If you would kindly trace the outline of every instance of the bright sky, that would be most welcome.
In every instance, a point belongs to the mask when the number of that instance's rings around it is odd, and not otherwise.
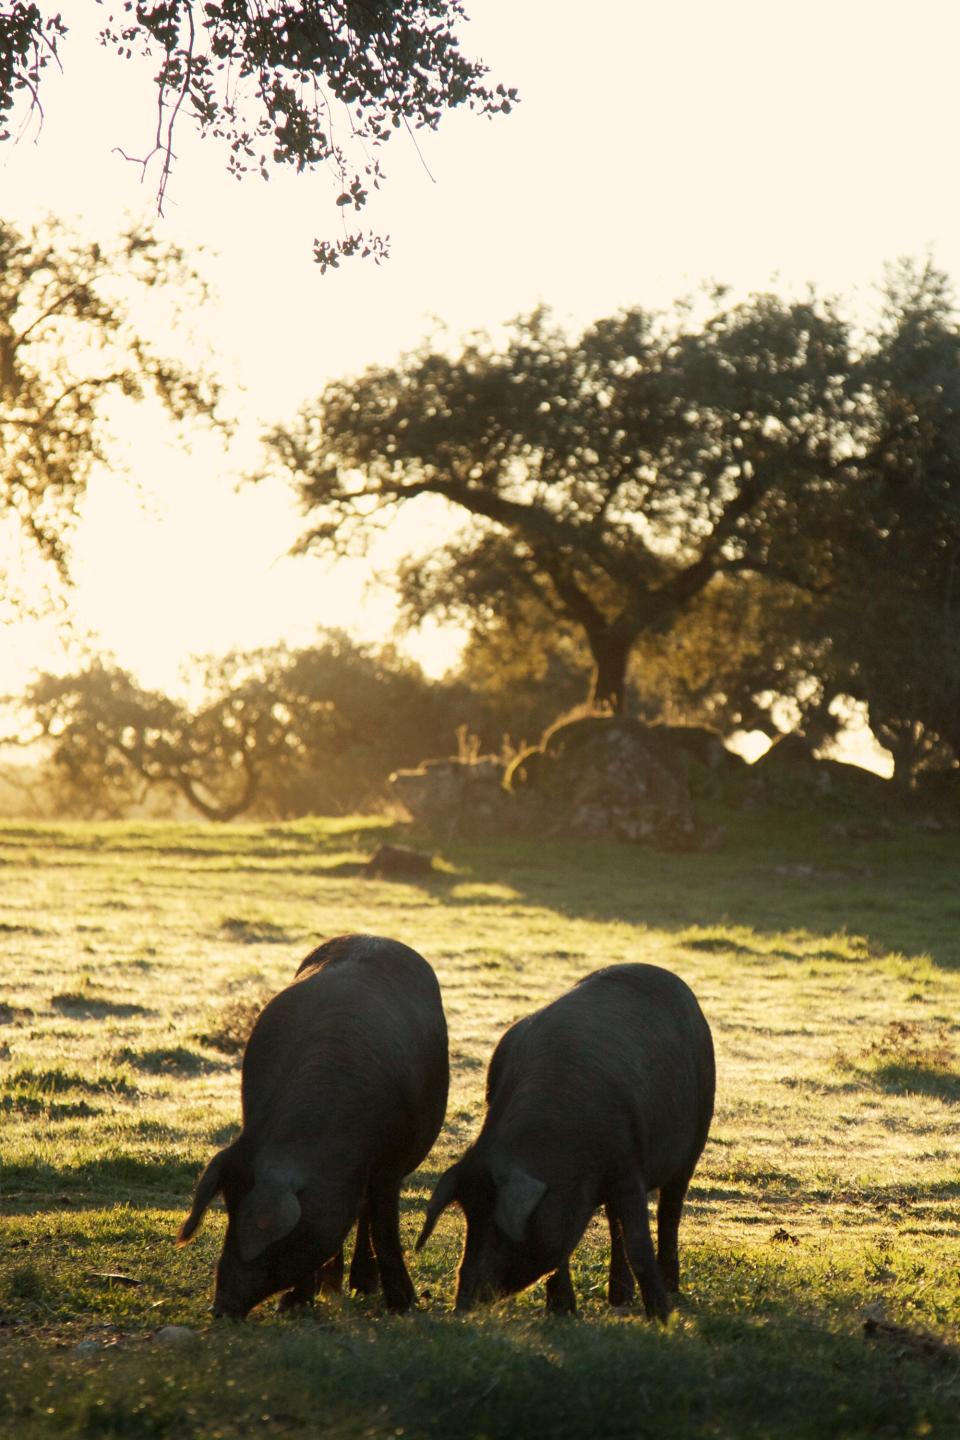
[[[401,134],[382,155],[388,182],[366,222],[391,233],[393,258],[381,268],[357,259],[322,277],[311,259],[312,238],[335,231],[334,189],[324,176],[231,181],[217,145],[195,141],[184,122],[160,235],[206,251],[197,263],[221,297],[198,319],[245,422],[232,454],[198,437],[191,455],[162,445],[150,429],[121,439],[132,477],[104,474],[91,489],[76,542],[74,611],[80,626],[149,684],[172,687],[189,655],[311,638],[317,625],[342,625],[364,638],[384,638],[393,620],[388,599],[364,591],[365,570],[285,557],[301,523],[283,491],[234,487],[238,473],[253,462],[261,423],[289,415],[331,377],[395,357],[441,323],[452,333],[496,326],[543,301],[577,324],[626,306],[663,304],[712,277],[744,290],[771,285],[865,292],[894,257],[926,254],[960,278],[960,208],[954,174],[960,130],[960,7],[955,0],[725,0],[468,0],[463,49],[488,61],[495,79],[520,88],[522,103],[511,116],[487,122],[459,113],[414,147]],[[0,203],[4,216],[24,222],[51,211],[102,238],[132,216],[153,215],[155,181],[115,152],[144,153],[153,129],[152,86],[93,45],[80,27],[100,18],[92,0],[76,0],[65,12],[78,28],[63,47],[64,77],[49,73],[44,87],[45,125],[0,154]],[[60,668],[68,662],[50,626],[25,622],[10,630],[0,661],[0,688],[16,688],[33,667]],[[415,650],[435,670],[455,652],[451,640],[429,633]],[[412,540],[407,529],[388,540],[375,558],[382,569]]]

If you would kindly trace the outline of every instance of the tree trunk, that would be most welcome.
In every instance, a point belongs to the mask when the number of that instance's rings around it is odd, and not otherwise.
[[[612,627],[601,632],[591,633],[588,637],[594,662],[589,701],[596,710],[608,710],[615,715],[621,715],[626,707],[626,682],[627,668],[633,643],[636,637],[634,632],[627,633]]]
[[[206,801],[199,793],[195,781],[183,770],[171,776],[173,782],[190,804],[207,819],[213,822],[226,823],[245,813],[252,803],[259,787],[259,774],[247,763],[244,767],[246,773],[243,793],[233,801],[213,802]]]

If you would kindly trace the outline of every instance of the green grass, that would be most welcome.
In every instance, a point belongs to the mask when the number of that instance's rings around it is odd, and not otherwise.
[[[960,885],[960,836],[902,829],[858,843],[833,835],[829,815],[755,812],[728,817],[722,847],[691,856],[620,847],[515,842],[443,845],[441,869],[420,883],[365,880],[360,867],[383,840],[408,838],[376,817],[273,825],[6,825],[0,833],[0,1434],[21,1437],[172,1437],[193,1440],[252,1435],[566,1437],[953,1437],[960,1433]],[[674,968],[695,987],[714,1030],[718,1059],[718,1110],[681,1230],[684,1297],[667,1328],[605,1307],[605,1233],[595,1220],[576,1254],[577,1320],[544,1317],[541,1287],[475,1318],[450,1311],[463,1222],[448,1212],[423,1255],[409,1259],[421,1306],[412,1317],[386,1317],[377,1301],[346,1300],[282,1319],[268,1303],[243,1326],[211,1322],[206,1312],[224,1217],[213,1211],[193,1247],[173,1247],[199,1168],[237,1131],[240,1047],[252,1015],[322,937],[348,930],[372,930],[408,941],[431,960],[443,985],[454,1077],[442,1139],[404,1194],[402,1225],[410,1251],[432,1181],[477,1131],[488,1054],[505,1026],[595,967],[622,960],[647,960]],[[184,1343],[164,1343],[164,1326],[190,1327]],[[889,1322],[868,1338],[864,1318]]]

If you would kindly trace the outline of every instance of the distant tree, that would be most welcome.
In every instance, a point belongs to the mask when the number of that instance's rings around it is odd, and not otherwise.
[[[641,633],[632,650],[625,683],[628,707],[647,722],[704,726],[726,736],[740,729],[757,729],[775,739],[788,719],[806,732],[812,745],[832,736],[841,720],[825,708],[825,700],[834,696],[823,677],[830,644],[822,629],[820,605],[807,590],[750,573],[717,574],[668,628]],[[505,706],[515,727],[512,733],[534,738],[563,712],[579,708],[590,672],[590,652],[578,630],[532,602],[499,623],[492,615],[472,631],[457,674],[478,700]]]
[[[282,647],[208,660],[204,670],[206,697],[197,707],[140,686],[127,671],[99,660],[71,676],[39,676],[20,703],[30,720],[16,728],[20,746],[42,745],[49,756],[63,813],[113,816],[142,805],[151,794],[178,797],[209,820],[226,821],[250,813],[283,818],[310,813],[335,814],[382,804],[391,770],[456,750],[456,730],[470,724],[472,698],[463,685],[429,682],[417,665],[389,649],[377,650],[357,644],[338,632],[327,632],[314,646],[292,651]]]
[[[781,535],[770,548],[793,546],[792,582],[786,584],[760,572],[717,577],[669,634],[643,638],[635,652],[637,683],[663,707],[724,729],[759,728],[772,735],[777,701],[812,746],[834,736],[853,700],[864,704],[874,736],[893,754],[896,778],[909,783],[925,771],[960,767],[960,325],[949,281],[929,263],[902,262],[889,272],[878,318],[856,336],[846,379],[844,459],[813,492],[803,509],[780,516]]]
[[[172,418],[213,417],[219,393],[216,384],[156,350],[134,318],[134,292],[163,287],[174,311],[203,296],[202,284],[175,247],[159,244],[148,232],[133,230],[109,246],[78,241],[56,222],[26,231],[0,220],[0,514],[15,517],[43,555],[66,571],[66,528],[96,464],[106,460],[111,408],[119,396],[139,400],[152,393]]]
[[[388,793],[388,776],[394,769],[417,765],[425,756],[449,754],[456,749],[456,728],[468,721],[470,706],[463,689],[430,682],[416,663],[398,654],[392,647],[370,647],[353,641],[340,631],[323,632],[315,645],[295,650],[272,650],[255,657],[239,657],[238,683],[228,687],[243,693],[250,688],[270,695],[286,726],[287,745],[282,764],[271,763],[266,769],[256,807],[283,818],[304,813],[334,814],[379,807]]]
[[[255,707],[247,697],[218,696],[196,711],[158,692],[145,690],[124,670],[97,660],[84,671],[64,676],[43,675],[29,688],[23,703],[33,722],[19,731],[19,744],[47,743],[63,813],[113,817],[142,804],[150,792],[177,794],[207,819],[225,821],[244,813],[254,801],[267,760],[288,743],[282,717],[274,713],[272,703]]]
[[[838,483],[844,469],[848,329],[830,307],[810,301],[790,304],[765,294],[714,313],[701,325],[682,307],[662,318],[632,310],[598,323],[572,342],[541,311],[515,324],[503,349],[480,337],[452,356],[425,347],[391,367],[371,367],[358,378],[334,383],[290,425],[278,427],[266,438],[272,466],[291,477],[310,518],[300,546],[344,553],[397,511],[429,496],[443,498],[468,521],[452,540],[404,569],[399,580],[408,620],[440,613],[483,628],[495,615],[510,627],[531,604],[584,636],[593,659],[592,703],[618,711],[625,703],[628,662],[641,636],[667,633],[716,576],[752,572],[813,587],[828,580],[829,563],[809,542],[802,519],[822,491]]]
[[[485,115],[509,111],[517,92],[484,84],[487,67],[462,56],[456,29],[465,16],[457,0],[242,0],[175,0],[133,5],[86,0],[90,22],[97,25],[102,44],[124,59],[143,54],[156,62],[157,122],[152,145],[142,164],[158,156],[160,207],[174,161],[174,131],[183,117],[228,147],[228,169],[237,176],[253,170],[268,179],[271,166],[293,165],[297,171],[319,167],[332,172],[341,214],[360,211],[383,177],[376,153],[397,129],[436,128],[444,112],[463,103]],[[26,0],[9,1],[0,8],[0,126],[23,98],[36,110],[45,66],[60,57],[58,47],[68,28],[61,14]],[[315,240],[315,256],[323,269],[356,252],[382,257],[388,249],[384,236],[347,230],[338,240]]]

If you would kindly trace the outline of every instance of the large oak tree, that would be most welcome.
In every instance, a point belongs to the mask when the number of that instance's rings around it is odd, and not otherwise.
[[[503,345],[479,336],[451,353],[426,346],[400,360],[328,386],[316,403],[267,437],[273,465],[291,477],[309,517],[301,547],[348,551],[397,515],[440,497],[463,523],[430,552],[409,561],[397,576],[409,621],[440,613],[467,624],[491,664],[500,653],[515,670],[523,643],[560,653],[572,631],[585,639],[593,660],[592,703],[617,712],[626,704],[630,663],[648,667],[634,682],[644,708],[708,721],[726,729],[758,724],[775,731],[771,705],[780,698],[815,744],[838,727],[849,699],[866,703],[875,733],[895,754],[899,774],[960,761],[960,326],[946,279],[930,265],[904,263],[893,269],[871,323],[846,321],[835,305],[762,295],[700,315],[684,306],[663,317],[625,311],[569,339],[542,311],[514,325]]]
[[[468,522],[450,541],[405,567],[400,584],[410,620],[439,612],[474,624],[509,623],[533,603],[584,634],[594,662],[591,698],[595,706],[622,709],[629,658],[640,636],[668,631],[717,575],[758,572],[812,587],[827,577],[832,559],[801,523],[820,493],[836,485],[845,467],[848,330],[829,306],[762,295],[697,320],[683,307],[664,317],[631,310],[596,324],[571,340],[541,311],[514,325],[504,346],[477,337],[452,354],[425,347],[391,365],[328,386],[317,402],[267,437],[273,465],[290,476],[310,517],[302,546],[346,552],[402,509],[438,496]]]

